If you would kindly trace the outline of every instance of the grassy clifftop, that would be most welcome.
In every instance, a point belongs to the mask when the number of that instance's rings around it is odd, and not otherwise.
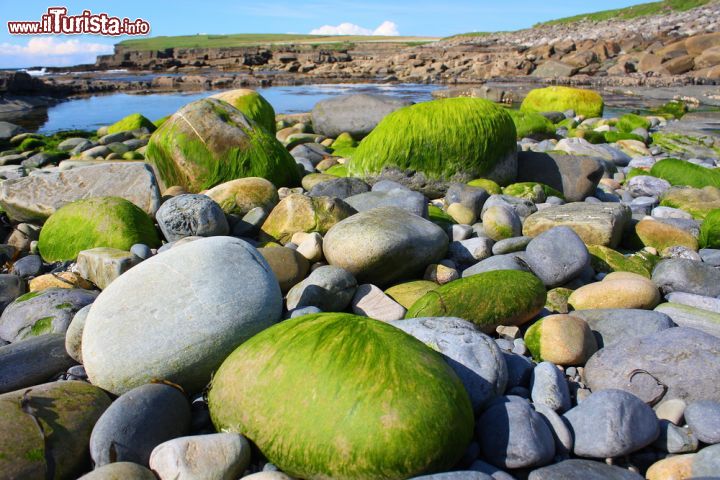
[[[626,20],[644,16],[657,15],[674,12],[685,11],[710,3],[711,0],[664,0],[662,1],[639,4],[624,8],[608,10],[562,18],[536,24],[535,27],[572,23],[582,21],[599,21],[615,19],[618,20]]]
[[[134,50],[160,50],[168,48],[212,48],[245,47],[290,44],[316,45],[321,46],[344,45],[360,43],[374,43],[387,42],[408,45],[431,42],[437,39],[429,37],[373,36],[332,36],[293,34],[238,34],[216,35],[199,34],[197,35],[173,36],[163,36],[126,40],[118,44],[123,47]]]

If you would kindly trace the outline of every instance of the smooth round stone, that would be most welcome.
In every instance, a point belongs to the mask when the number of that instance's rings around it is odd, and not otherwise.
[[[462,274],[463,278],[487,272],[499,270],[515,270],[529,272],[529,270],[523,260],[526,256],[515,253],[509,253],[511,254],[499,255],[494,255],[479,262],[464,270]]]
[[[704,263],[680,258],[662,260],[653,270],[652,279],[665,295],[671,292],[683,292],[714,297],[720,296],[720,270]]]
[[[692,430],[699,440],[708,444],[715,444],[720,443],[720,402],[708,400],[702,400],[691,403],[685,408],[684,415],[686,423]]]
[[[165,201],[157,211],[156,219],[165,238],[171,242],[190,236],[201,236],[206,237],[226,235],[229,233],[229,226],[225,214],[220,206],[210,198],[204,195],[186,194],[173,197]]]
[[[491,207],[500,205],[512,208],[519,217],[523,221],[533,213],[537,211],[537,208],[532,201],[525,199],[508,195],[495,194],[490,196],[484,204],[482,210],[482,216]]]
[[[316,307],[325,312],[339,312],[345,310],[352,300],[357,288],[357,281],[347,270],[331,265],[326,265],[315,269],[307,278],[290,289],[287,295],[287,306],[288,310],[311,306]]]
[[[68,354],[71,357],[79,363],[82,364],[82,336],[85,324],[91,305],[87,305],[79,310],[72,319],[65,335],[65,347]]]
[[[664,206],[659,206],[654,208],[651,212],[651,216],[658,218],[671,218],[692,219],[692,215],[680,209]]]
[[[297,251],[286,247],[270,247],[268,248],[261,248],[257,251],[265,258],[277,280],[283,293],[287,293],[291,288],[301,282],[306,276],[310,268],[310,264],[306,258]]]
[[[341,177],[321,182],[313,186],[308,193],[309,197],[321,196],[325,196],[343,199],[356,195],[369,192],[371,187],[366,183],[358,178],[346,177]]]
[[[655,311],[636,309],[589,309],[585,310],[576,310],[572,312],[572,316],[584,319],[588,324],[593,332],[599,348],[607,347],[615,343],[635,337],[641,337],[662,331],[676,326],[674,322],[665,314]]]
[[[720,299],[717,298],[699,295],[681,292],[673,292],[666,295],[665,297],[668,302],[685,305],[709,311],[716,313],[720,313]]]
[[[132,253],[140,259],[145,260],[152,256],[152,251],[148,245],[142,244],[135,244],[131,247],[130,252]]]
[[[659,420],[660,434],[653,444],[654,447],[662,451],[675,454],[682,453],[694,452],[698,449],[699,440],[693,431],[689,428],[677,426],[667,420]]]
[[[692,469],[692,478],[701,479],[711,479],[717,477],[720,471],[720,444],[703,448],[697,453],[694,459]]]
[[[522,468],[549,464],[555,454],[554,438],[551,431],[540,414],[534,411],[528,402],[523,399],[507,401],[507,397],[501,397],[482,413],[476,424],[476,434],[480,442],[482,453],[482,458],[492,464],[502,468]]]
[[[361,283],[370,283],[381,287],[403,279],[419,275],[428,264],[435,263],[442,259],[447,250],[448,238],[444,231],[432,222],[395,207],[382,207],[356,214],[334,225],[325,235],[323,245],[325,256],[329,264],[346,269]]]
[[[270,211],[279,201],[278,194],[274,185],[269,181],[263,178],[255,177],[248,177],[229,181],[218,185],[205,192],[205,194],[219,205],[226,214],[242,217],[255,208],[260,208]]]
[[[13,342],[51,333],[65,333],[75,313],[81,308],[92,303],[96,299],[98,292],[81,289],[53,288],[38,292],[33,292],[20,296],[7,306],[0,317],[0,338],[9,342]]]
[[[634,480],[643,480],[643,477],[631,471],[614,466],[608,465],[602,462],[580,459],[570,459],[549,466],[534,470],[528,475],[528,480]]]
[[[670,183],[663,179],[647,175],[638,175],[627,181],[624,188],[634,197],[648,196],[653,197],[658,197],[671,187]]]
[[[136,480],[158,480],[153,472],[147,468],[132,462],[117,462],[104,465],[82,476],[77,480],[127,480],[131,479]]]
[[[496,480],[515,480],[515,478],[504,471],[495,466],[481,460],[475,460],[469,467],[471,471],[475,471],[483,473],[490,476],[491,479]]]
[[[428,214],[428,200],[422,193],[416,192],[399,185],[400,188],[376,189],[377,185],[384,182],[391,183],[395,182],[384,181],[374,185],[372,191],[345,198],[345,202],[359,212],[362,212],[376,208],[383,207],[397,207],[419,216],[427,218]]]
[[[478,331],[473,324],[462,319],[450,317],[428,317],[394,321],[390,324],[408,333],[445,356],[447,361],[461,380],[469,394],[473,407],[476,411],[497,395],[501,395],[505,390],[507,384],[508,372],[502,352],[490,337]]]
[[[121,395],[103,414],[94,426],[90,440],[90,454],[96,466],[100,466],[118,461],[127,461],[137,463],[143,466],[148,466],[151,453],[155,447],[164,442],[188,434],[191,417],[189,402],[178,389],[165,384],[155,383],[140,386]]]
[[[554,227],[542,233],[530,241],[525,250],[527,263],[530,268],[543,282],[549,289],[566,283],[580,275],[585,268],[590,264],[590,256],[587,248],[578,235],[570,227]]]
[[[535,364],[529,359],[527,357],[510,352],[503,352],[508,371],[508,379],[506,391],[515,387],[529,387],[531,380],[533,371]]]
[[[488,193],[485,189],[464,184],[456,183],[452,183],[448,188],[445,195],[445,204],[450,205],[457,203],[464,206],[471,211],[475,218],[480,218],[482,209],[486,201],[489,197]]]
[[[261,227],[260,240],[265,241],[276,241],[283,244],[288,243],[296,232],[317,232],[324,235],[331,227],[340,221],[351,216],[356,213],[355,209],[341,199],[328,197],[310,197],[300,194],[293,193],[285,197],[274,207]]]
[[[233,480],[239,478],[249,465],[251,457],[251,448],[249,442],[242,435],[234,433],[218,433],[176,438],[160,444],[152,451],[149,462],[150,467],[162,479],[198,479],[205,478],[225,480]]]
[[[440,286],[435,282],[424,280],[418,280],[397,284],[385,290],[385,294],[390,297],[405,308],[409,309],[417,300],[430,291],[436,289]]]
[[[626,309],[652,309],[661,301],[660,292],[653,282],[640,275],[634,274],[628,272],[613,272],[605,277],[602,281],[589,284],[581,287],[574,291],[568,299],[568,303],[576,310],[595,309],[611,309],[615,308]],[[618,273],[622,273],[623,275],[615,275]]]
[[[520,236],[501,240],[497,242],[493,245],[492,250],[493,255],[502,255],[525,250],[525,249],[532,239],[531,237]]]
[[[63,334],[48,334],[11,344],[0,346],[0,393],[3,393],[40,384],[49,380],[56,375],[65,371],[76,362],[65,352],[65,340]]]
[[[694,454],[687,454],[666,458],[655,463],[646,471],[646,479],[651,480],[692,479],[692,467],[695,456]]]
[[[293,478],[281,472],[277,471],[264,471],[242,477],[242,480],[293,480]]]
[[[680,304],[670,303],[662,303],[655,308],[656,311],[666,314],[679,326],[697,329],[715,336],[720,336],[720,314],[703,309]]]
[[[417,477],[413,477],[409,480],[493,480],[492,476],[480,472],[470,471],[453,471],[455,472],[450,472],[427,475]]]
[[[683,418],[684,412],[687,405],[682,399],[671,399],[660,402],[655,408],[656,416],[661,420],[667,420],[678,426]]]
[[[625,391],[612,389],[596,391],[564,415],[574,432],[575,440],[573,452],[579,456],[597,458],[617,457],[637,451],[655,441],[659,434],[659,425],[654,411],[639,398]]]
[[[594,336],[589,326],[583,319],[569,315],[560,314],[544,317],[530,327],[527,331],[524,338],[526,345],[536,360],[547,361],[559,365],[583,365],[591,355],[597,351],[597,344]]]
[[[43,263],[41,257],[38,255],[28,255],[18,260],[13,264],[12,273],[22,278],[33,277],[41,273],[43,268]]]
[[[533,371],[531,383],[531,397],[534,404],[543,404],[555,411],[564,412],[570,409],[571,405],[571,401],[568,384],[564,376],[563,372],[550,362],[545,361],[538,364]]]
[[[468,225],[472,225],[477,220],[477,216],[471,209],[464,205],[460,203],[451,203],[447,208],[447,214],[451,216],[453,220],[459,224]]]
[[[119,277],[99,295],[88,316],[82,338],[82,351],[84,363],[91,382],[118,395],[155,379],[168,380],[182,386],[187,392],[196,392],[204,388],[214,370],[242,342],[278,321],[282,312],[282,297],[278,283],[269,266],[257,250],[244,241],[229,237],[213,237],[194,241],[155,256],[134,267]]]
[[[556,456],[559,455],[567,456],[572,451],[573,445],[573,435],[569,428],[561,416],[552,409],[546,405],[541,403],[533,404],[534,409],[542,416],[552,431],[555,442]]]
[[[485,233],[492,239],[497,241],[522,235],[522,222],[520,217],[516,211],[512,208],[504,205],[494,205],[484,210],[482,214],[482,222]]]
[[[448,254],[449,258],[461,268],[465,268],[489,257],[492,256],[492,248],[494,241],[488,238],[480,237],[449,243]]]

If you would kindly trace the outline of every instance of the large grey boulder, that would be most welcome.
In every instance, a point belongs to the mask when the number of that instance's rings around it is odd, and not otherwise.
[[[181,386],[189,392],[199,391],[207,384],[212,373],[239,344],[278,321],[282,310],[282,297],[278,283],[268,264],[255,248],[240,239],[229,237],[210,237],[183,244],[146,260],[119,277],[100,294],[88,315],[82,337],[82,357],[89,377],[93,383],[118,395],[154,379],[168,380]]]
[[[672,319],[665,314],[660,312],[637,309],[589,309],[572,311],[573,316],[581,318],[587,322],[594,334],[599,348],[603,348],[634,337],[641,337],[659,332],[676,326]]]
[[[360,283],[371,283],[381,287],[403,279],[419,275],[428,264],[436,263],[444,257],[448,246],[448,237],[440,227],[429,221],[396,207],[381,207],[356,214],[337,223],[326,234],[323,245],[325,256],[329,263],[347,270],[354,275]]]
[[[414,102],[382,95],[360,94],[352,94],[339,96],[318,102],[314,107],[312,113],[313,126],[316,132],[331,137],[337,137],[340,133],[348,132],[356,139],[360,139],[365,136],[388,114],[398,109],[412,104]]]
[[[720,390],[715,379],[720,378],[720,338],[708,334],[691,328],[677,327],[667,329],[650,335],[623,340],[599,350],[587,362],[585,368],[585,381],[592,391],[607,389],[621,389],[634,394],[647,403],[654,404],[660,401],[678,398],[688,402],[699,400],[713,400],[720,401]]]
[[[138,162],[109,162],[65,171],[56,171],[40,175],[35,175],[7,181],[0,183],[0,204],[10,218],[18,222],[42,222],[63,205],[82,199],[111,196],[123,198],[133,203],[153,217],[160,205],[160,193],[157,181],[152,170],[148,165]]]
[[[502,394],[505,390],[508,378],[508,372],[504,357],[500,349],[492,338],[478,331],[473,324],[463,319],[451,317],[428,317],[394,321],[389,323],[413,336],[445,356],[447,361],[462,381],[470,397],[476,411],[494,397]]]
[[[526,151],[518,153],[518,182],[537,182],[545,184],[563,193],[566,200],[570,202],[582,201],[587,197],[593,195],[599,181],[602,177],[604,171],[602,165],[593,157],[568,155],[555,152],[549,153]]]

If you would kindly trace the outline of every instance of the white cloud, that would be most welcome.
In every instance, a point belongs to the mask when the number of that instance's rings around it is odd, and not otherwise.
[[[325,25],[310,31],[310,34],[317,35],[353,35],[376,36],[396,36],[400,35],[397,26],[397,24],[391,21],[385,21],[374,30],[362,27],[358,25],[347,22],[342,23],[336,26]]]
[[[0,43],[0,66],[19,67],[39,65],[48,66],[65,66],[84,63],[94,63],[96,55],[112,53],[113,49],[112,45],[98,43],[86,42],[76,39],[61,41],[55,37],[33,37],[24,44]]]

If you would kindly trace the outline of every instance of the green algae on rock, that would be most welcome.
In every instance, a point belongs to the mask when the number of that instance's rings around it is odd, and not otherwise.
[[[209,98],[190,103],[171,116],[151,137],[146,152],[146,159],[152,163],[165,186],[181,186],[192,192],[197,192],[231,180],[247,177],[260,177],[268,180],[278,187],[300,185],[300,176],[297,164],[280,142],[257,123],[249,119],[240,111],[228,103],[217,99]]]
[[[422,173],[428,179],[445,181],[454,180],[466,182],[474,178],[488,177],[506,184],[514,178],[516,167],[516,131],[512,119],[505,109],[489,101],[475,98],[449,98],[421,103],[399,109],[385,117],[377,126],[360,144],[348,165],[348,171],[352,176],[369,177],[381,174],[387,169]]]
[[[152,133],[157,127],[154,123],[139,113],[135,113],[127,116],[115,123],[111,125],[107,128],[107,133],[110,134],[126,131],[130,131],[145,127]]]
[[[565,200],[563,193],[545,184],[537,182],[519,182],[507,186],[502,189],[503,194],[530,200],[536,203],[543,202],[547,196],[554,196]],[[540,198],[539,195],[544,195],[545,198]],[[541,190],[538,193],[537,189]]]
[[[211,417],[218,430],[242,433],[254,442],[268,459],[289,475],[309,479],[333,478],[350,480],[375,478],[404,479],[427,472],[442,471],[452,467],[459,460],[472,437],[473,415],[471,403],[462,383],[440,354],[399,329],[376,320],[347,314],[332,313],[303,316],[285,321],[258,334],[237,348],[223,363],[214,377],[208,396]]]
[[[645,117],[635,114],[629,113],[620,117],[616,125],[617,128],[620,132],[629,133],[638,128],[641,128],[646,130],[650,128],[651,124],[649,120]]]
[[[580,318],[565,314],[550,315],[539,320],[529,327],[524,336],[524,341],[536,362],[549,361],[557,365],[567,366],[572,365],[584,365],[591,355],[597,351],[596,339],[586,321]]]
[[[502,190],[500,186],[495,182],[489,179],[479,178],[480,179],[475,179],[468,182],[467,185],[482,188],[492,195],[497,194],[501,194]]]
[[[44,260],[50,262],[69,260],[74,260],[80,251],[98,247],[108,247],[128,251],[135,243],[142,243],[152,247],[159,247],[160,240],[152,220],[144,211],[127,200],[117,197],[99,197],[76,201],[62,207],[49,217],[40,232],[38,247],[40,253]]]
[[[555,137],[556,126],[547,118],[537,112],[525,111],[521,111],[508,109],[507,111],[512,118],[516,128],[517,135],[517,139],[530,138],[540,140]]]
[[[661,197],[660,205],[681,209],[689,213],[696,219],[704,219],[707,214],[712,210],[720,208],[720,189],[712,186],[707,186],[702,188],[695,188],[673,187],[667,190]]]
[[[269,133],[275,135],[276,131],[275,112],[273,107],[264,97],[254,90],[250,89],[236,89],[216,94],[209,98],[215,98],[227,102],[240,111],[248,118],[254,121]]]
[[[673,158],[665,158],[655,163],[650,170],[650,175],[664,179],[674,186],[688,186],[696,188],[702,188],[707,186],[720,187],[720,170],[705,167],[682,160]]]
[[[542,282],[534,275],[528,272],[513,270],[495,270],[475,275],[450,282],[428,293],[415,302],[406,314],[406,318],[435,317],[459,317],[472,322],[485,332],[493,332],[498,325],[521,325],[534,317],[544,307],[546,300],[546,290]]]
[[[651,262],[647,262],[637,255],[626,257],[621,253],[608,247],[600,245],[589,245],[587,246],[591,259],[591,265],[595,271],[606,273],[621,271],[635,273],[650,279],[653,266]]]
[[[535,89],[531,90],[523,101],[520,108],[521,111],[536,112],[559,111],[574,110],[577,115],[582,115],[590,118],[595,117],[602,117],[604,106],[603,100],[599,93],[589,90],[558,86],[552,86],[550,87]]]
[[[706,216],[700,228],[699,243],[700,248],[714,248],[712,249],[720,248],[720,209],[711,210]]]

